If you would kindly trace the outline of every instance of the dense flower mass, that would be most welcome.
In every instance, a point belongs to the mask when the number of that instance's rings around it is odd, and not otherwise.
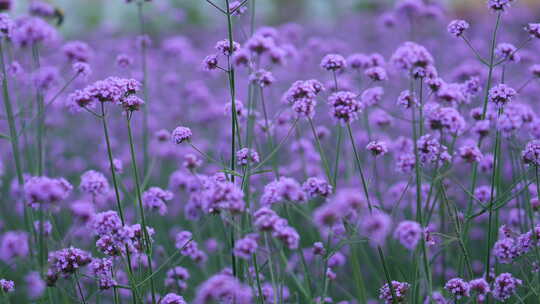
[[[103,11],[95,1],[0,0],[0,245],[0,303],[260,304],[297,303],[373,304],[536,303],[540,265],[540,119],[537,102],[540,91],[540,1],[501,0],[459,1],[432,0],[356,1],[182,1],[114,0]]]

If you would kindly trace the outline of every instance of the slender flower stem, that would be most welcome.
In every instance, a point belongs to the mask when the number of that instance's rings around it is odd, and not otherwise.
[[[325,172],[328,182],[332,182],[331,173],[330,174],[330,169],[327,158],[320,142],[320,140],[317,134],[312,120],[309,116],[308,119],[312,133],[314,137],[320,156],[322,162],[324,167]]]
[[[81,298],[82,303],[85,304],[86,304],[86,301],[81,287],[79,277],[77,271],[75,271],[74,274],[76,285]]]
[[[368,206],[370,213],[373,211],[373,207],[370,198],[366,179],[363,171],[362,168],[359,156],[356,146],[355,141],[350,124],[348,122],[347,127],[347,129],[353,150],[357,167],[358,168],[364,193],[365,196],[368,204]]]
[[[12,153],[14,160],[18,183],[21,187],[24,183],[23,173],[20,156],[21,154],[19,150],[19,138],[17,134],[15,118],[14,119],[13,111],[9,91],[8,78],[5,65],[4,58],[3,43],[4,42],[0,41],[0,66],[2,73],[2,89],[4,105],[6,113],[8,124],[10,136],[9,140],[11,144],[12,149]]]
[[[337,127],[338,135],[336,145],[336,153],[334,167],[333,177],[332,181],[332,185],[336,190],[337,186],[337,180],[339,169],[339,164],[340,154],[342,142],[342,126],[338,125]]]
[[[37,152],[37,175],[39,176],[43,175],[44,171],[44,146],[43,139],[44,141],[45,123],[45,113],[44,98],[40,88],[37,88],[36,100],[37,104],[37,130],[36,134]],[[37,71],[40,67],[39,45],[34,43],[32,46],[32,53],[33,57],[34,67]]]
[[[500,131],[497,130],[496,135],[494,150],[494,155],[493,170],[491,178],[491,184],[490,199],[488,207],[488,225],[486,250],[485,269],[486,273],[489,273],[490,269],[490,262],[491,253],[492,241],[493,209],[496,187],[498,191],[499,190],[496,186],[497,180],[499,178],[500,162],[501,162],[500,157],[500,148],[501,144]],[[501,107],[498,112],[497,118],[499,118],[503,112],[503,108]],[[487,277],[488,282],[490,280],[489,275]]]
[[[114,168],[114,162],[110,140],[108,128],[106,112],[104,103],[101,103],[101,117],[105,140],[106,142],[107,152],[112,179],[114,188],[117,207],[122,224],[125,225],[125,218],[121,201],[116,172]],[[131,255],[126,244],[126,253],[128,273],[131,278],[133,277],[133,271],[131,263]],[[136,303],[136,292],[137,294],[136,282],[133,282],[130,278],[130,283],[133,303]]]
[[[145,249],[148,265],[151,274],[153,273],[152,260],[152,251],[150,237],[148,233],[144,210],[142,199],[142,193],[140,185],[139,176],[136,160],[132,131],[131,124],[131,114],[133,113],[126,112],[126,116],[130,149],[131,159],[134,177],[135,177],[136,191],[142,226]],[[150,281],[151,290],[152,304],[156,304],[156,290],[153,278],[151,278]]]
[[[142,86],[143,96],[145,103],[143,107],[143,124],[142,128],[143,148],[143,156],[144,172],[147,172],[149,164],[149,124],[149,104],[150,102],[149,97],[148,86],[147,51],[147,47],[145,39],[145,32],[146,34],[145,25],[143,11],[143,1],[138,1],[137,4],[138,21],[139,21],[141,40],[142,38],[141,47],[141,71],[143,76],[142,81]]]

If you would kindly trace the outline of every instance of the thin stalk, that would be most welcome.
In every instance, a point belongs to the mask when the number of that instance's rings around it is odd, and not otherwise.
[[[486,251],[485,270],[487,274],[490,270],[490,262],[492,242],[493,211],[493,204],[495,196],[495,191],[497,179],[499,175],[500,150],[501,140],[500,135],[500,131],[496,131],[496,137],[494,151],[494,157],[493,170],[491,180],[491,188],[490,199],[488,207],[488,235],[486,247]],[[502,113],[503,109],[501,107],[498,112],[498,119]],[[490,276],[488,274],[487,279],[489,282]]]
[[[148,171],[149,161],[149,120],[149,104],[148,83],[147,60],[147,49],[146,42],[143,40],[141,44],[141,55],[142,82],[143,96],[145,103],[143,110],[143,124],[142,128],[143,148],[143,156],[144,172]],[[145,32],[145,27],[143,11],[143,1],[138,1],[137,4],[138,22],[139,20],[140,32],[141,38],[144,39]]]
[[[12,105],[9,92],[8,77],[6,70],[4,59],[3,44],[0,40],[0,66],[2,73],[2,89],[4,105],[6,113],[10,135],[10,141],[14,160],[18,183],[21,187],[24,183],[24,180],[22,170],[19,147],[19,141],[16,128],[16,123],[14,118]]]
[[[131,124],[131,113],[126,113],[126,118],[127,122],[130,150],[133,173],[135,178],[137,199],[140,212],[143,234],[145,247],[145,251],[150,272],[153,273],[152,261],[151,254],[151,243],[147,228],[143,204],[142,201],[142,194],[140,185],[139,176],[136,160],[133,138]],[[152,304],[156,304],[156,290],[153,278],[151,278],[150,281],[151,290]]]
[[[76,285],[81,298],[83,304],[86,304],[86,301],[81,287],[79,277],[77,271],[75,271],[74,274]]]
[[[44,169],[44,146],[43,139],[44,141],[45,123],[45,115],[44,110],[45,110],[43,94],[39,88],[37,88],[36,103],[37,101],[37,129],[36,133],[37,153],[37,175],[39,176],[43,175]],[[36,44],[32,44],[32,51],[34,66],[37,71],[40,67],[40,63],[39,46]]]
[[[328,162],[326,156],[319,139],[318,137],[311,117],[308,117],[308,119],[316,144],[318,150],[320,155],[321,160],[323,164],[325,172],[328,182],[331,182],[332,180],[330,173],[330,170]]]
[[[334,170],[333,175],[332,184],[335,190],[337,187],[337,178],[339,170],[339,164],[340,154],[342,142],[342,127],[339,125],[337,126],[338,134],[336,146],[336,154],[334,166]]]
[[[120,194],[117,177],[114,168],[113,156],[108,128],[107,120],[104,103],[101,103],[101,118],[105,140],[106,142],[107,152],[109,163],[113,184],[118,212],[123,226],[125,224],[125,218],[120,196]],[[128,272],[131,277],[133,277],[133,271],[131,263],[131,255],[126,244],[126,253]],[[130,281],[131,290],[133,303],[136,303],[136,294],[137,292],[136,283],[131,280]]]

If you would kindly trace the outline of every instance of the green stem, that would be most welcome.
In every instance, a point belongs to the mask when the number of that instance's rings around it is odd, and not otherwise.
[[[139,176],[136,160],[133,138],[131,124],[131,113],[126,113],[126,116],[128,131],[131,159],[134,177],[135,177],[136,190],[138,205],[140,212],[144,241],[146,255],[149,269],[151,274],[153,272],[152,261],[151,252],[152,254],[151,241],[148,232],[147,227],[142,199],[142,193],[140,185]],[[154,285],[154,281],[151,277],[150,282],[151,290],[152,304],[156,304],[156,290]]]

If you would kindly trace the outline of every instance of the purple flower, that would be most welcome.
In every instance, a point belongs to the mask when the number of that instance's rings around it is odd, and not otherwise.
[[[535,38],[540,39],[540,23],[529,23],[525,28],[525,29],[532,38]]]
[[[41,277],[41,275],[36,271],[34,271],[27,274],[24,279],[25,282],[27,287],[27,291],[31,299],[35,299],[40,297],[44,292],[46,288],[46,284]]]
[[[66,276],[72,274],[80,268],[85,266],[89,264],[92,260],[91,254],[80,249],[72,247],[68,247],[57,251],[50,252],[48,257],[49,269],[52,273],[56,274],[60,274]]]
[[[260,162],[260,159],[258,154],[255,150],[246,148],[243,148],[236,152],[237,161],[238,165],[242,166],[246,166],[250,163],[256,163]]]
[[[518,279],[513,277],[511,273],[502,273],[495,278],[492,289],[492,294],[494,298],[500,301],[504,301],[508,299],[516,292],[518,287],[522,285],[522,281]]]
[[[336,71],[343,70],[346,66],[346,62],[345,58],[341,55],[337,54],[329,54],[325,56],[324,56],[322,60],[321,61],[320,66],[324,69],[328,71]]]
[[[352,122],[358,118],[358,113],[362,111],[363,105],[358,101],[358,97],[355,93],[347,91],[339,91],[329,96],[328,102],[330,109],[330,114],[338,121],[344,124],[347,124]]]
[[[433,66],[434,60],[431,54],[422,46],[413,42],[405,42],[395,51],[391,58],[392,64],[397,68],[406,72],[412,73],[414,77],[425,77]]]
[[[71,192],[73,186],[63,178],[51,178],[44,176],[29,177],[24,185],[24,194],[26,203],[32,207],[37,208],[41,204],[54,205],[67,198]]]
[[[464,161],[468,163],[476,163],[480,161],[483,157],[483,155],[479,148],[478,149],[477,145],[471,144],[470,144],[459,147],[458,152],[459,157]]]
[[[161,304],[187,304],[187,303],[182,296],[173,293],[169,293],[163,297],[160,301]]]
[[[275,82],[275,78],[271,72],[263,69],[259,69],[251,74],[249,77],[249,80],[254,83],[255,83],[262,88],[268,87],[269,86],[273,83]]]
[[[212,54],[205,57],[202,64],[204,70],[209,71],[214,70],[218,68],[218,60],[217,56]]]
[[[414,221],[410,221],[406,220],[399,223],[394,232],[394,238],[400,242],[403,246],[410,250],[414,250],[421,238],[423,233],[420,224]]]
[[[89,170],[84,173],[81,177],[81,182],[79,186],[80,190],[95,197],[101,196],[105,196],[109,193],[110,189],[108,182],[105,176],[101,173],[93,170]]]
[[[513,45],[509,43],[502,43],[498,44],[495,50],[495,53],[500,57],[505,60],[507,60],[511,62],[518,62],[520,61],[520,57],[517,53],[516,55],[517,49],[514,45]]]
[[[372,81],[383,81],[388,80],[388,76],[386,71],[384,68],[380,67],[375,67],[365,70],[364,74]]]
[[[392,281],[391,283],[395,294],[395,300],[399,303],[406,303],[407,295],[408,291],[410,287],[410,284],[405,282]],[[379,299],[383,300],[385,304],[396,304],[393,297],[391,289],[388,283],[386,283],[380,288],[379,293]]]
[[[488,0],[488,8],[489,8],[495,11],[504,11],[508,8],[509,8],[511,4],[514,0]]]
[[[540,140],[533,140],[529,142],[528,142],[525,148],[522,152],[522,158],[524,162],[525,163],[534,166],[540,166]]]
[[[14,292],[15,290],[15,285],[13,281],[2,278],[1,280],[0,278],[0,289],[3,293],[7,293]]]
[[[233,250],[234,255],[243,259],[249,260],[256,251],[258,247],[257,241],[258,237],[256,234],[250,234],[239,240],[235,243],[235,246]]]
[[[173,131],[171,135],[171,137],[173,141],[173,143],[178,144],[180,144],[185,141],[190,141],[192,136],[192,134],[191,129],[186,127],[181,126],[177,126]]]
[[[88,44],[84,42],[80,41],[73,41],[65,43],[61,50],[69,61],[80,62],[88,62],[92,55],[92,51]]]
[[[231,45],[230,40],[226,39],[224,40],[218,41],[215,46],[215,49],[219,51],[222,55],[226,56],[230,56],[234,53],[239,49],[240,49],[240,44],[236,42],[232,41],[232,48],[231,50]]]
[[[149,208],[147,209],[158,211],[159,214],[163,216],[167,213],[167,207],[166,202],[172,200],[173,196],[174,196],[172,192],[162,189],[158,187],[152,187],[145,191],[142,195],[142,199],[144,207]]]
[[[463,297],[469,297],[470,295],[470,288],[469,283],[468,283],[464,280],[460,278],[454,278],[450,280],[445,284],[444,288],[456,299],[460,299]]]
[[[463,34],[469,27],[470,26],[468,22],[464,20],[452,20],[448,25],[447,29],[450,34],[456,37],[459,37],[463,35]]]
[[[415,94],[410,92],[409,90],[406,90],[401,92],[399,96],[397,101],[397,105],[407,109],[418,105],[418,102]]]
[[[274,181],[270,183],[265,186],[263,194],[261,197],[261,204],[264,206],[269,206],[276,203],[283,202],[305,202],[307,198],[306,194],[299,183],[295,180],[291,178],[285,177],[280,177],[279,179]]]
[[[382,87],[375,87],[367,89],[361,94],[361,101],[366,107],[371,106],[372,106],[381,102],[384,91]]]
[[[333,187],[325,180],[320,178],[315,177],[311,177],[306,180],[302,186],[302,188],[307,195],[311,198],[318,196],[326,197],[330,195],[333,191]]]
[[[490,292],[490,287],[486,280],[483,278],[479,278],[477,279],[471,280],[469,283],[470,291],[474,294],[476,294],[479,300],[483,300],[486,295]]]
[[[386,238],[391,231],[392,220],[390,216],[382,212],[375,212],[369,215],[364,216],[364,217],[360,224],[361,228],[361,233],[367,237],[373,244],[380,245],[384,244]]]
[[[253,296],[251,289],[249,286],[244,285],[233,276],[225,274],[216,274],[200,285],[197,290],[195,298],[193,302],[195,304],[203,304],[211,302],[222,302],[224,301],[239,304],[251,304]]]
[[[366,149],[372,153],[372,155],[376,156],[381,156],[387,153],[388,151],[388,147],[386,143],[387,142],[382,141],[374,140],[376,141],[372,141],[367,144]]]
[[[164,282],[165,286],[170,287],[176,286],[182,291],[186,290],[187,289],[187,285],[186,281],[190,278],[190,275],[188,270],[180,266],[177,266],[173,268],[168,270],[166,274],[166,277]]]
[[[26,232],[18,231],[8,231],[3,234],[0,239],[0,260],[1,260],[7,263],[11,262],[14,258],[23,258],[27,256],[29,252],[28,241],[28,236]]]
[[[489,90],[489,100],[499,106],[502,106],[510,102],[517,94],[517,93],[514,89],[510,87],[505,84],[500,84],[493,87]]]
[[[42,19],[37,17],[22,17],[14,21],[15,25],[14,30],[11,36],[14,43],[20,47],[25,47],[30,46],[37,43],[46,43],[51,41],[57,38],[57,33],[55,29],[50,25]]]

